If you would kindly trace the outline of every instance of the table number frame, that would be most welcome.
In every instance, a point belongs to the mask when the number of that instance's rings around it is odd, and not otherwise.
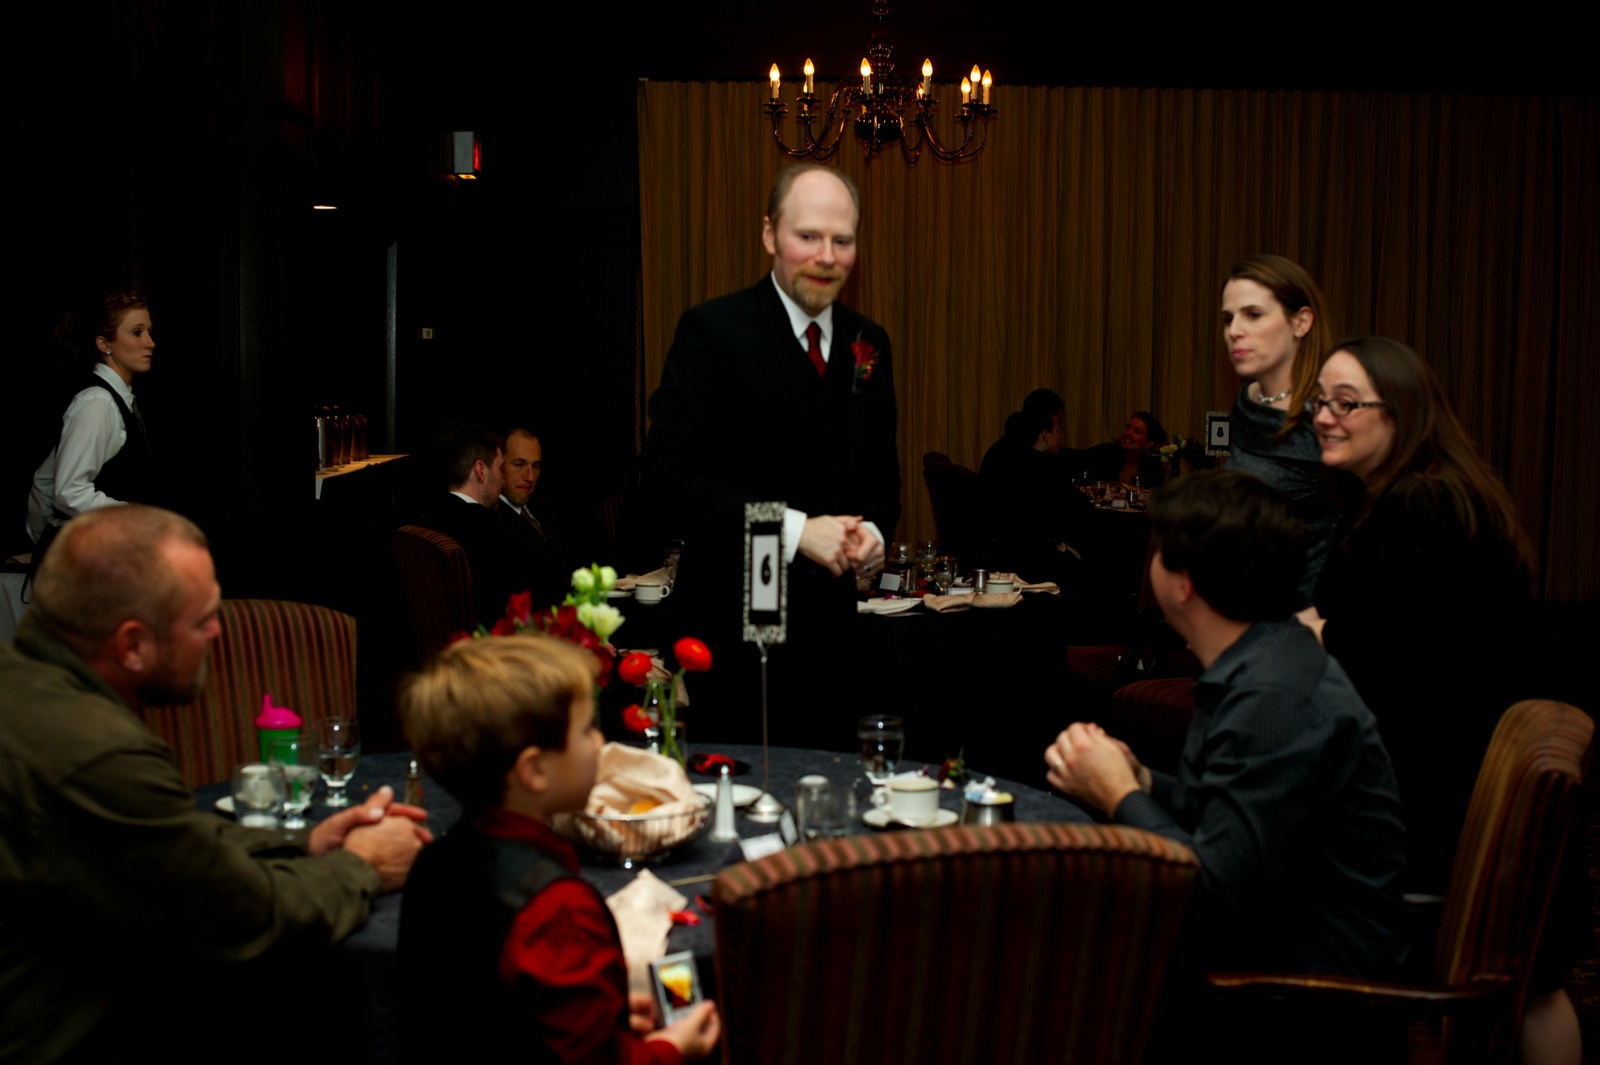
[[[784,501],[745,503],[745,540],[743,586],[743,641],[768,645],[785,643],[788,569],[785,563],[784,531],[787,507]]]

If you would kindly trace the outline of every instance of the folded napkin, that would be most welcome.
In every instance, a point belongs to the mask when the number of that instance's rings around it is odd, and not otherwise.
[[[1030,582],[1023,579],[1020,574],[1005,572],[993,572],[988,575],[988,580],[1012,581],[1017,592],[1027,592],[1055,594],[1060,595],[1060,589],[1057,583],[1052,581]]]
[[[630,990],[650,990],[648,966],[665,955],[672,923],[671,914],[687,907],[688,899],[647,870],[642,870],[629,885],[608,897],[607,903],[615,919],[626,960]]]
[[[922,600],[923,605],[929,609],[939,612],[953,612],[971,608],[988,609],[1007,608],[1021,601],[1022,596],[1020,592],[953,595],[935,595],[925,596]]]
[[[669,583],[666,568],[662,567],[642,575],[631,574],[617,578],[614,588],[620,591],[633,591],[641,581],[665,585]]]
[[[707,808],[677,761],[637,748],[607,742],[602,748],[597,781],[589,796],[584,812],[593,816],[651,815],[649,819],[636,821],[600,821],[559,813],[552,818],[552,827],[559,834],[602,852],[645,853],[675,845],[693,833],[704,819]],[[674,818],[670,814],[691,815]]]

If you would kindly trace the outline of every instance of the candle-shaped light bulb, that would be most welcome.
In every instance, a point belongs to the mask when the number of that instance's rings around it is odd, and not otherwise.
[[[974,89],[978,87],[981,81],[981,72],[979,67],[975,64],[970,73],[970,81]]]
[[[860,65],[860,73],[862,77],[865,91],[870,94],[872,90],[872,69],[868,60],[863,58]]]
[[[780,74],[778,66],[774,63],[771,67],[769,74],[770,86],[770,98],[775,101],[779,99],[780,93]]]
[[[931,83],[932,69],[931,59],[925,59],[920,70],[923,76],[922,89],[925,96],[931,95]]]
[[[807,58],[803,67],[804,79],[804,92],[811,95],[814,91],[813,80],[815,70],[814,65],[811,59]]]
[[[962,103],[965,105],[969,103],[972,89],[971,81],[967,78],[963,78],[961,84]]]
[[[985,70],[982,79],[982,103],[986,106],[990,104],[991,92],[993,81],[991,71]]]

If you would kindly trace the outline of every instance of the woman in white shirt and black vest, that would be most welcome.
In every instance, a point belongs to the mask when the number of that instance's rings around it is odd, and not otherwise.
[[[103,507],[151,499],[154,476],[151,448],[132,388],[135,377],[150,370],[154,345],[149,309],[143,297],[135,292],[108,292],[84,312],[66,315],[56,330],[56,339],[88,364],[89,375],[64,412],[60,440],[34,474],[29,503],[27,530],[35,545],[34,559],[41,556],[58,527],[77,514]]]

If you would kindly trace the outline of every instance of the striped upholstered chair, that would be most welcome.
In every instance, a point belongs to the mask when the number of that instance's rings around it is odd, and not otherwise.
[[[454,539],[438,531],[415,525],[404,525],[396,532],[391,543],[410,617],[418,665],[426,663],[447,644],[453,634],[474,628],[471,574],[466,554]]]
[[[265,694],[270,692],[276,705],[291,707],[308,722],[334,711],[349,713],[356,709],[356,621],[348,615],[316,605],[276,600],[223,599],[220,610],[221,635],[210,655],[208,676],[199,699],[187,705],[147,708],[146,725],[167,741],[184,776],[195,787],[228,779],[236,765],[259,756],[254,724]]]
[[[1411,1060],[1421,1062],[1505,1062],[1514,1061],[1529,971],[1548,909],[1558,869],[1580,801],[1580,787],[1592,753],[1593,721],[1577,708],[1547,699],[1515,703],[1502,717],[1481,767],[1456,853],[1433,954],[1434,985],[1389,984],[1326,976],[1276,976],[1268,974],[1212,974],[1212,985],[1239,993],[1287,994],[1326,1001],[1331,1008],[1348,1008],[1352,1003],[1383,1004],[1437,1018],[1412,1024],[1408,1044]]]
[[[1167,962],[1199,866],[1193,853],[1181,845],[1135,829],[1085,824],[1011,824],[853,837],[809,844],[724,870],[715,880],[716,969],[727,1061],[738,1063],[858,1063],[995,1060],[1028,1061],[1136,1062],[1140,1057]]]

